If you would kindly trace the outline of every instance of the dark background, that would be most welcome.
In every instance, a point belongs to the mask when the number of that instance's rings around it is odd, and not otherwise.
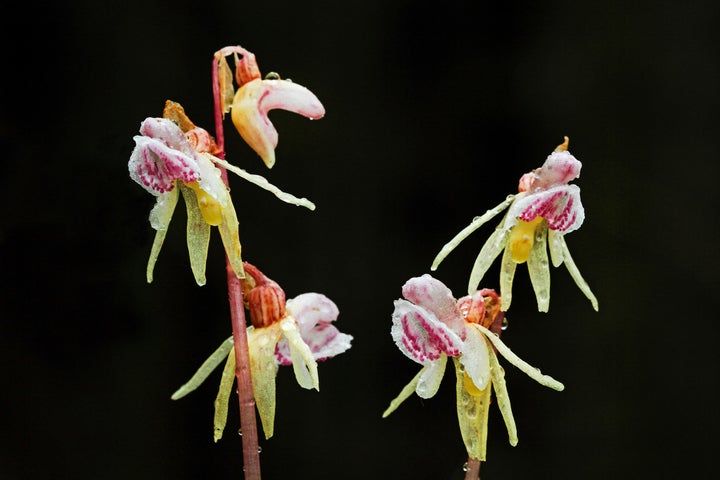
[[[465,455],[454,411],[454,381],[451,367],[437,397],[424,401],[414,396],[386,420],[379,415],[420,368],[397,351],[389,334],[392,303],[406,279],[426,273],[438,249],[473,218],[499,202],[568,135],[571,152],[584,163],[580,185],[587,216],[583,229],[565,237],[576,261],[601,303],[596,314],[563,268],[553,269],[551,312],[537,314],[525,267],[519,269],[505,342],[525,360],[566,383],[562,394],[541,387],[504,361],[521,442],[510,448],[499,411],[493,406],[483,479],[709,478],[716,472],[718,418],[718,244],[719,44],[720,4],[711,1],[483,2],[369,1],[323,2],[70,1],[60,6],[19,3],[3,29],[2,138],[0,340],[0,479],[154,479],[243,478],[237,409],[232,407],[225,439],[212,444],[212,416],[219,372],[191,396],[173,403],[169,398],[230,331],[221,243],[213,233],[206,287],[195,286],[184,246],[184,208],[177,210],[151,286],[143,278],[153,233],[146,219],[154,199],[127,177],[127,161],[141,120],[160,115],[166,98],[179,101],[197,124],[212,129],[211,66],[213,51],[238,43],[256,54],[263,74],[274,70],[312,89],[326,106],[327,117],[314,123],[281,110],[270,114],[280,133],[277,165],[269,172],[226,123],[228,160],[318,204],[316,212],[290,206],[237,178],[231,179],[245,257],[282,285],[290,298],[305,291],[324,292],[340,306],[339,328],[355,337],[351,351],[320,365],[321,393],[300,389],[288,367],[280,370],[275,438],[260,443],[264,479],[461,479]],[[436,276],[462,296],[474,258],[496,221],[472,235],[438,269]],[[497,262],[482,285],[497,288]]]

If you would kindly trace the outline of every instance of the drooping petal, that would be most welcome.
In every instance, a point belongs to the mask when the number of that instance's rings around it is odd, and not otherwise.
[[[152,283],[154,268],[166,235],[179,195],[177,189],[173,189],[169,193],[158,195],[156,203],[151,212],[149,218],[151,225],[156,231],[156,232],[146,270],[146,279],[148,283]]]
[[[171,191],[174,187],[175,181],[179,179],[186,183],[195,181],[199,178],[198,165],[193,156],[170,147],[160,140],[142,136],[134,136],[136,145],[131,154],[128,166],[129,175],[135,181],[153,195],[157,195]]]
[[[478,289],[480,282],[491,265],[505,247],[509,231],[497,227],[492,233],[483,246],[474,263],[468,283],[468,294],[472,296]]]
[[[490,373],[491,371],[492,384],[497,402],[505,423],[509,438],[509,443],[513,446],[518,444],[517,430],[513,415],[509,396],[504,377],[504,370],[500,364],[494,350],[489,347]]]
[[[425,375],[425,371],[430,367],[424,366],[412,380],[407,384],[396,398],[392,400],[388,408],[382,413],[382,418],[386,418],[388,416],[393,412],[408,398],[415,392],[419,381],[421,377]]]
[[[473,327],[479,329],[503,357],[531,378],[542,385],[561,392],[564,388],[564,385],[551,377],[547,375],[542,374],[539,369],[533,367],[521,359],[515,354],[502,342],[498,336],[480,325],[472,324]]]
[[[509,210],[503,227],[507,229],[515,225],[518,219],[529,222],[539,216],[545,219],[549,228],[566,234],[579,229],[583,222],[585,217],[584,209],[581,200],[579,187],[575,185],[560,185],[545,190],[541,190],[527,195],[513,203]]]
[[[170,396],[172,400],[177,400],[192,392],[201,385],[212,372],[223,360],[227,358],[229,352],[233,351],[233,337],[231,336],[222,343],[203,363],[191,378]]]
[[[501,309],[503,311],[507,311],[511,305],[512,299],[512,288],[515,272],[518,264],[513,260],[511,250],[510,248],[506,248],[504,251],[501,262],[500,271],[500,287]]]
[[[550,254],[551,260],[554,267],[558,267],[564,262],[562,243],[564,243],[563,234],[554,230],[548,229],[548,243]]]
[[[256,404],[267,440],[274,434],[274,418],[276,402],[276,386],[275,381],[278,367],[274,360],[274,354],[275,346],[282,333],[279,322],[270,326],[256,329],[252,326],[247,329],[249,355],[253,389]]]
[[[232,389],[236,376],[235,368],[236,364],[235,350],[232,347],[229,353],[223,370],[217,395],[214,404],[215,409],[214,418],[214,434],[213,436],[215,444],[222,437],[227,420],[228,406],[230,397],[232,393]]]
[[[399,299],[394,302],[395,307],[392,317],[393,324],[391,330],[391,335],[399,349],[409,358],[424,365],[436,360],[442,355],[457,356],[461,351],[462,341],[460,337],[443,323],[431,312],[406,300]]]
[[[419,378],[416,388],[416,392],[419,397],[426,399],[433,397],[437,392],[439,388],[446,369],[447,357],[446,355],[441,355],[438,359],[425,365]]]
[[[337,319],[339,311],[334,302],[324,295],[316,293],[305,293],[286,301],[286,307],[288,312],[297,322],[302,339],[309,347],[315,360],[322,361],[344,352],[351,347],[352,336],[342,333],[335,327],[331,323]],[[283,365],[290,365],[292,362],[287,341],[282,340],[277,344],[276,355],[277,361]]]
[[[427,274],[421,276],[412,278],[406,282],[402,288],[403,297],[413,303],[426,309],[431,312],[442,322],[462,338],[464,338],[465,322],[450,289],[440,281]]]
[[[311,119],[318,119],[324,116],[325,112],[324,108],[315,95],[308,89],[291,81],[279,80],[264,80],[256,79],[246,83],[236,92],[232,107],[232,119],[235,126],[242,137],[248,144],[262,159],[268,168],[273,167],[275,160],[275,154],[274,150],[277,145],[278,133],[268,117],[268,111],[275,109],[281,109],[300,114]]]
[[[441,251],[436,256],[431,266],[431,271],[435,271],[439,265],[449,253],[453,250],[468,236],[489,220],[493,218],[508,207],[515,199],[515,195],[509,195],[504,202],[486,212],[481,216],[475,217],[471,223],[457,234],[452,240],[442,247]]]
[[[191,189],[181,184],[179,184],[182,195],[186,205],[187,213],[187,226],[186,230],[187,244],[192,271],[197,284],[201,286],[206,284],[205,270],[210,238],[210,226],[205,220],[199,207],[195,192]]]
[[[456,406],[460,430],[469,457],[482,461],[486,461],[486,454],[487,436],[491,389],[487,388],[481,391],[474,388],[472,392],[466,388],[466,375],[465,368],[456,357],[454,361],[456,373]]]
[[[565,265],[576,284],[587,298],[590,300],[595,311],[599,310],[598,301],[589,286],[580,273],[579,270],[573,260],[563,236],[558,234],[558,241],[560,244]]]
[[[550,296],[550,273],[547,248],[547,228],[544,222],[536,229],[534,243],[527,261],[529,276],[534,290],[539,312],[546,312],[549,310]]]
[[[294,372],[299,385],[305,389],[309,389],[313,388],[319,391],[319,380],[317,368],[317,364],[309,347],[303,340],[301,336],[296,321],[290,316],[288,316],[279,322],[282,333],[288,344]]]
[[[228,260],[238,278],[244,278],[245,276],[241,254],[241,244],[239,238],[239,224],[234,206],[230,198],[227,204],[223,211],[223,222],[217,227],[220,234]]]
[[[458,361],[462,364],[466,373],[471,379],[478,390],[482,390],[486,389],[490,380],[490,367],[488,349],[484,335],[476,329],[472,327],[468,329],[466,338],[462,348],[462,355],[458,356]]]

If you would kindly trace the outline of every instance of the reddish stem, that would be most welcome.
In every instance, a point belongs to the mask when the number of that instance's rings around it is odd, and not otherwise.
[[[468,460],[466,465],[466,469],[465,480],[479,480],[479,476],[481,461],[468,456]]]
[[[236,372],[242,439],[245,480],[261,480],[257,426],[249,356],[242,286],[226,255],[226,265],[229,301],[236,362]],[[213,57],[212,72],[215,124],[215,139],[218,149],[216,156],[225,159],[224,142],[223,115],[219,88],[218,69],[218,59],[217,54]],[[221,168],[223,181],[229,186],[227,172]]]

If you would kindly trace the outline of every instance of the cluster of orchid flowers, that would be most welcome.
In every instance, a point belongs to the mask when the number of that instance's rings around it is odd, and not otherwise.
[[[550,278],[548,252],[555,267],[565,263],[571,276],[597,311],[599,303],[573,261],[563,235],[579,228],[585,217],[578,186],[568,183],[580,175],[581,164],[567,149],[569,140],[565,136],[565,142],[557,147],[541,167],[520,177],[518,194],[508,196],[504,202],[474,220],[441,249],[431,266],[433,271],[454,248],[474,231],[504,210],[508,210],[504,218],[483,246],[475,262],[469,279],[468,294],[456,300],[449,288],[428,274],[410,279],[402,288],[403,299],[396,300],[392,320],[391,334],[400,351],[409,358],[422,365],[422,369],[391,403],[382,416],[387,416],[415,392],[422,398],[430,398],[437,392],[444,374],[448,357],[453,358],[456,374],[456,404],[460,430],[469,458],[478,461],[486,461],[488,415],[492,390],[506,425],[510,444],[514,446],[518,443],[517,431],[502,368],[498,360],[497,353],[540,384],[558,391],[564,390],[563,384],[526,363],[511,351],[499,338],[512,297],[512,284],[517,265],[527,263],[539,311],[548,312],[550,295]],[[491,289],[477,289],[488,269],[501,252],[500,295]]]
[[[289,300],[280,286],[242,258],[237,215],[229,191],[227,170],[269,191],[285,202],[314,210],[314,203],[284,192],[259,175],[250,174],[225,160],[222,119],[229,111],[237,131],[270,169],[274,164],[278,134],[267,116],[270,109],[288,110],[312,119],[324,116],[324,108],[312,91],[272,73],[262,79],[254,55],[241,47],[227,47],[216,52],[213,83],[216,113],[216,139],[189,119],[181,105],[167,100],[162,117],[144,119],[128,164],[130,177],[157,198],[148,219],[156,232],[146,271],[147,282],[152,282],[154,268],[180,194],[187,208],[187,244],[192,272],[198,285],[206,284],[205,273],[211,227],[219,227],[228,265],[240,284],[244,306],[249,312],[251,326],[242,325],[247,339],[253,395],[267,439],[274,433],[275,379],[280,365],[292,365],[299,386],[319,390],[317,362],[349,350],[353,338],[332,326],[339,313],[337,305],[320,293],[306,293]],[[580,175],[581,163],[569,153],[567,137],[539,168],[521,177],[517,194],[508,196],[504,202],[477,218],[443,247],[431,265],[433,271],[456,246],[478,228],[507,208],[507,213],[481,249],[470,275],[467,294],[456,300],[449,288],[428,274],[408,280],[394,304],[391,335],[401,352],[423,367],[382,415],[386,417],[414,392],[426,399],[437,393],[450,357],[456,372],[457,413],[461,432],[470,459],[485,461],[488,415],[493,390],[513,446],[517,443],[517,431],[498,354],[542,385],[560,391],[564,385],[518,358],[499,338],[511,303],[513,278],[518,264],[527,263],[539,311],[548,312],[550,295],[549,250],[553,266],[564,265],[596,311],[598,302],[573,261],[563,236],[579,228],[585,219],[578,186],[568,183]],[[214,436],[216,442],[223,434],[236,370],[237,337],[233,336],[222,343],[185,385],[171,396],[176,400],[195,390],[221,363],[225,362],[215,405]],[[486,272],[502,251],[499,291],[478,287]],[[225,57],[235,56],[234,76]]]

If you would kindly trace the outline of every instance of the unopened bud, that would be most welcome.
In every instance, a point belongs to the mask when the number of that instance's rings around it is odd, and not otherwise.
[[[246,306],[249,311],[251,322],[255,328],[260,328],[269,326],[279,321],[286,316],[286,297],[282,288],[275,282],[267,277],[255,267],[247,262],[243,262],[246,277],[243,281],[243,287]]]

